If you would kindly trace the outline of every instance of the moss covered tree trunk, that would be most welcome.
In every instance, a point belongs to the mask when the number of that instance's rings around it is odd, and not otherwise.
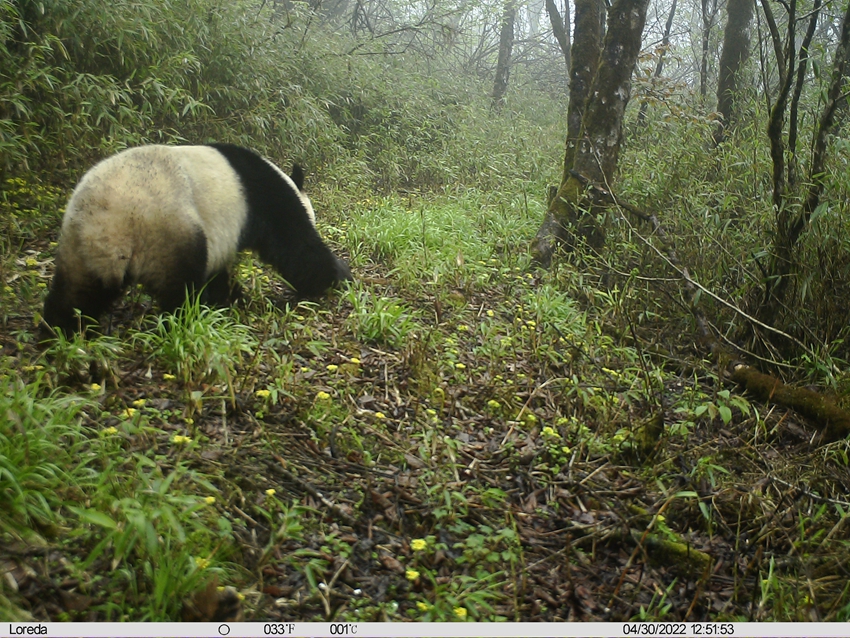
[[[754,9],[754,0],[728,0],[727,9],[727,21],[724,33],[724,38],[720,61],[717,95],[718,104],[717,109],[723,119],[715,133],[715,142],[719,144],[723,141],[726,133],[738,118],[741,88],[739,80],[740,72],[749,56],[750,48],[750,25],[752,21]]]
[[[566,172],[571,168],[580,133],[583,116],[591,85],[598,66],[602,45],[604,18],[604,0],[576,0],[575,5],[575,28],[571,56],[570,79],[570,98],[567,117],[568,125],[564,166]]]
[[[605,241],[604,229],[597,219],[597,215],[602,212],[604,204],[589,197],[583,179],[604,188],[611,182],[616,171],[622,137],[623,116],[631,93],[631,77],[639,53],[648,4],[648,0],[616,0],[608,14],[608,26],[597,69],[587,94],[579,135],[573,140],[568,132],[563,178],[556,196],[552,198],[546,215],[532,246],[534,260],[544,266],[549,266],[555,248],[563,242],[569,250],[584,241],[592,247],[600,247]],[[573,69],[578,64],[576,47],[581,39],[577,23],[573,52]],[[570,110],[576,96],[571,89]],[[576,3],[577,21],[580,3]]]

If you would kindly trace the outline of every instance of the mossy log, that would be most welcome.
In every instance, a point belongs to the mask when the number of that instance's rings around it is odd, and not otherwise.
[[[663,566],[685,578],[697,579],[703,576],[711,563],[712,559],[710,555],[695,548],[684,541],[666,539],[660,534],[653,533],[645,534],[639,530],[631,529],[630,532],[633,540],[637,543],[641,543],[648,557],[653,564]]]
[[[733,372],[731,378],[761,400],[789,408],[802,415],[820,430],[824,439],[830,442],[845,437],[850,433],[850,413],[841,408],[821,394],[805,388],[789,386],[772,376],[761,373],[748,366],[738,365]]]
[[[656,516],[636,504],[630,504],[628,508],[635,516],[632,520],[629,532],[632,540],[642,548],[651,562],[656,565],[663,566],[685,578],[696,579],[702,577],[710,567],[713,558],[709,554],[696,549],[668,527],[661,512],[666,508],[666,504]],[[640,530],[640,526],[644,526],[651,529]]]

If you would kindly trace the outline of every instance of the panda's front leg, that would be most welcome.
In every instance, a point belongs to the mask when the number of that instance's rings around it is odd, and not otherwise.
[[[223,270],[215,273],[207,280],[200,298],[201,302],[209,306],[216,307],[224,307],[230,305],[239,299],[242,293],[240,285],[235,281],[227,270]]]

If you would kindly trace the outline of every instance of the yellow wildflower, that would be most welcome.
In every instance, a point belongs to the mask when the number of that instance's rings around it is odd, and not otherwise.
[[[209,496],[205,497],[204,502],[209,505],[215,504],[215,500],[216,500],[214,496]]]
[[[263,390],[256,390],[255,395],[259,398],[264,399],[269,397],[271,393],[270,391],[266,389],[261,389]]]
[[[407,569],[405,573],[406,578],[411,581],[415,581],[416,580],[420,577],[420,573],[417,570],[413,569]]]
[[[187,436],[183,435],[175,435],[171,438],[171,442],[178,445],[182,444],[186,444],[191,442],[191,438]]]
[[[322,401],[330,399],[330,395],[327,392],[323,391],[319,391],[316,395],[316,400]]]
[[[420,551],[426,548],[427,544],[426,540],[422,539],[413,539],[411,542],[411,548],[415,551]]]
[[[423,612],[428,611],[429,607],[430,608],[428,604],[422,601],[417,601],[416,605],[419,610]]]
[[[330,372],[334,372],[338,370],[338,365],[334,364],[330,364],[326,366],[326,369]]]
[[[457,617],[462,620],[465,620],[467,617],[468,612],[467,612],[466,608],[462,607],[456,607],[455,609],[454,607],[454,612]]]
[[[163,380],[169,381],[167,380],[172,380],[176,379],[176,376],[172,374],[166,373],[164,374],[163,375]]]
[[[272,488],[270,488],[266,490],[265,493],[268,497],[273,497],[276,492],[276,490]]]

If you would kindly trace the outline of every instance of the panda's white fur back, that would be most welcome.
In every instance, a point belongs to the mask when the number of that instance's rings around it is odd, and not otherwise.
[[[191,237],[197,228],[205,234],[207,243],[207,275],[227,266],[237,251],[240,231],[247,216],[247,205],[238,176],[229,163],[216,149],[206,146],[171,147],[162,145],[152,145],[126,150],[101,162],[86,174],[71,196],[63,222],[60,259],[69,265],[71,273],[96,273],[108,284],[119,285],[124,280],[137,281],[140,275],[157,272],[159,263],[167,263],[175,247],[163,239]]]

